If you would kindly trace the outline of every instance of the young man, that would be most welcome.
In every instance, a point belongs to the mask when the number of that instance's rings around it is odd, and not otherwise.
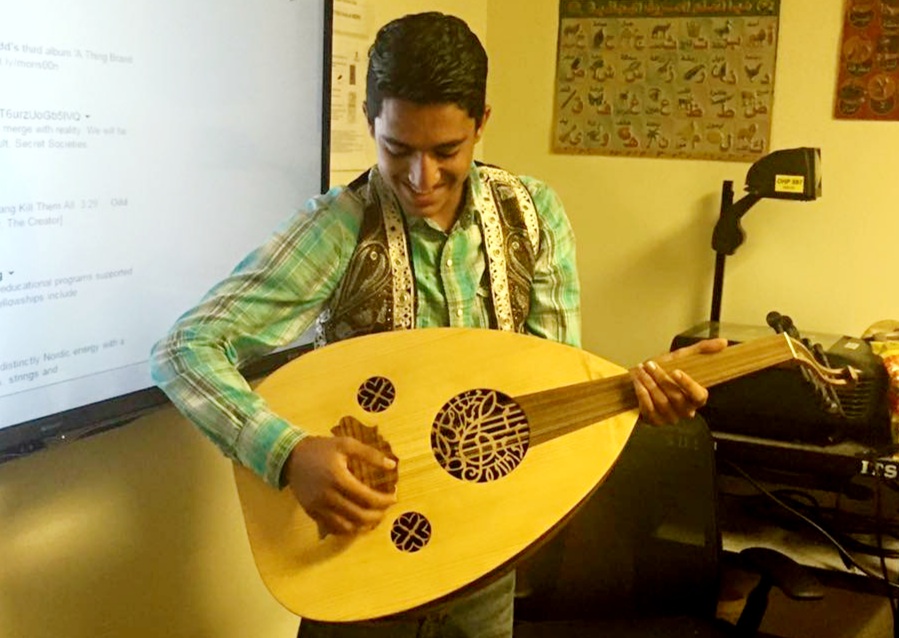
[[[379,452],[351,438],[306,436],[301,423],[288,423],[270,411],[236,371],[240,363],[293,341],[317,320],[317,342],[326,343],[377,331],[448,326],[503,329],[525,332],[572,345],[580,345],[579,295],[573,234],[558,196],[544,183],[472,162],[474,150],[491,115],[485,101],[488,57],[477,38],[461,20],[434,12],[403,17],[381,28],[370,51],[365,112],[377,148],[378,164],[347,187],[338,187],[312,200],[179,321],[153,351],[153,378],[181,410],[230,456],[252,469],[274,487],[289,487],[306,513],[332,534],[360,534],[375,528],[396,498],[365,486],[348,472],[348,458],[390,468],[392,462]],[[484,588],[423,614],[377,622],[348,625],[302,622],[301,636],[511,636],[514,579],[511,574]],[[651,362],[632,371],[643,417],[659,425],[692,415],[707,399],[707,391],[681,372],[670,375]],[[689,350],[716,351],[724,344],[708,341]]]

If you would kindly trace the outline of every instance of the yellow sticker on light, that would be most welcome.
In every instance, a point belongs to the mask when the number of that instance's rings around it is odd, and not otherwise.
[[[801,175],[777,175],[775,179],[775,192],[782,193],[798,193],[800,194],[804,192],[804,185],[805,177]]]

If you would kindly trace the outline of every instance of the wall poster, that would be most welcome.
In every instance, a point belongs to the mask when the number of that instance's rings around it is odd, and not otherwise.
[[[896,97],[897,82],[899,82],[899,0],[845,0],[844,5],[844,17],[842,33],[840,62],[834,108],[834,116],[838,119],[899,120],[899,108]]]
[[[751,162],[768,153],[774,83],[780,0],[560,0],[560,9],[552,150],[559,153],[722,160]]]
[[[370,167],[368,125],[363,113],[367,64],[367,49],[373,37],[373,16],[369,0],[334,0],[333,5],[330,151],[331,171],[364,171]]]

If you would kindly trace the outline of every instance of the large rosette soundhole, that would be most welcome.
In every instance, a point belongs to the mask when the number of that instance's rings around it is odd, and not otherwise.
[[[524,412],[512,398],[494,390],[476,389],[457,395],[444,405],[436,417],[432,428],[431,439],[432,450],[437,461],[447,472],[458,479],[473,482],[488,482],[504,477],[515,469],[522,461],[527,451],[529,440],[529,427]]]

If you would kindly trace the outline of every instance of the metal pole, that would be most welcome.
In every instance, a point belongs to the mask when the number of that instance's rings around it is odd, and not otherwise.
[[[712,301],[710,317],[710,321],[714,324],[720,322],[726,254],[716,250],[716,256],[712,295]],[[721,201],[719,215],[719,220],[724,218],[725,214],[733,205],[733,182],[730,180],[723,181]]]

